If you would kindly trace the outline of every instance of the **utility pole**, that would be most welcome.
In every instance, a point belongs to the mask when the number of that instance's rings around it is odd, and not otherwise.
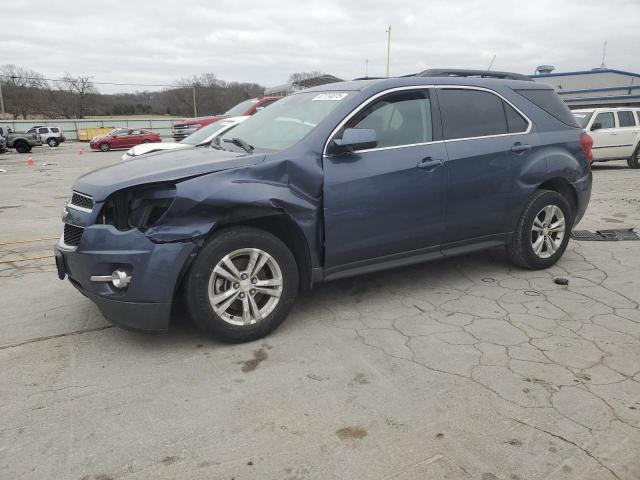
[[[194,84],[192,87],[193,103],[194,118],[195,117],[197,117],[196,97],[196,87]]]
[[[386,77],[389,78],[390,58],[390,53],[391,33],[391,24],[386,31],[387,35],[387,56],[386,73]]]
[[[4,103],[2,91],[2,82],[0,79],[0,114],[4,115],[5,113]]]
[[[607,45],[607,41],[604,41],[602,55],[602,60],[600,68],[606,68],[605,61],[606,49]]]

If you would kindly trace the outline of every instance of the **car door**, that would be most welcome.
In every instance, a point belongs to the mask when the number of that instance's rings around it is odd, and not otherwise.
[[[528,160],[536,144],[537,136],[530,134],[531,122],[513,105],[494,91],[477,87],[446,86],[436,88],[442,121],[443,137],[446,145],[448,182],[444,240],[447,248],[463,247],[467,243],[487,242],[497,244],[504,240],[500,237],[513,229],[510,212],[515,172]]]
[[[594,159],[609,159],[616,158],[618,145],[618,134],[616,130],[616,122],[613,111],[600,111],[594,117],[592,121],[589,133],[593,140],[593,145],[592,150],[594,155]]]
[[[616,157],[625,158],[631,157],[635,149],[638,136],[638,129],[633,111],[629,110],[622,110],[616,112],[618,128],[617,129],[617,137],[619,145],[616,148],[615,153]]]
[[[377,147],[345,153],[326,153],[323,159],[324,181],[325,272],[330,278],[333,273],[387,260],[391,261],[417,254],[439,256],[439,245],[442,238],[447,177],[443,167],[445,152],[431,100],[431,93],[425,88],[403,88],[371,98],[352,113],[329,141],[329,146],[347,128],[374,129],[377,136]]]

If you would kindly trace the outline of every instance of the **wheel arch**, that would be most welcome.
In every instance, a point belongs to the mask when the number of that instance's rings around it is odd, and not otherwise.
[[[574,186],[564,178],[560,177],[555,177],[545,181],[538,186],[537,190],[549,190],[554,191],[562,195],[569,203],[572,208],[572,212],[574,216],[577,214],[579,203],[578,194]]]
[[[313,285],[313,272],[310,249],[307,240],[298,224],[284,211],[276,208],[238,208],[228,212],[218,220],[201,240],[205,241],[221,231],[231,228],[243,226],[257,228],[272,234],[284,243],[294,255],[298,269],[300,291],[308,291]],[[182,283],[189,269],[193,257],[180,276],[178,283]]]

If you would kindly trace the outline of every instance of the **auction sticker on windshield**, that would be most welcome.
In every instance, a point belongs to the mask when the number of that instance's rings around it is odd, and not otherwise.
[[[317,95],[311,100],[314,101],[338,101],[343,99],[349,94],[345,93],[322,93]]]

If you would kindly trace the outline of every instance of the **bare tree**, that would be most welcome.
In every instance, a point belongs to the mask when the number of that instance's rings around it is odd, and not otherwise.
[[[310,72],[304,72],[294,73],[289,76],[288,82],[293,84],[307,79],[314,78],[326,75],[326,72],[316,71],[312,71]]]
[[[5,110],[12,113],[15,120],[21,115],[25,120],[28,115],[42,112],[46,107],[46,96],[45,92],[49,89],[49,84],[44,78],[42,74],[33,70],[18,67],[12,64],[8,64],[0,66],[0,82],[2,82],[4,101],[5,99]]]
[[[67,72],[63,78],[57,82],[59,90],[63,90],[72,95],[75,116],[78,118],[84,118],[84,116],[90,103],[91,96],[98,93],[95,87],[90,76],[84,75],[73,76]]]

